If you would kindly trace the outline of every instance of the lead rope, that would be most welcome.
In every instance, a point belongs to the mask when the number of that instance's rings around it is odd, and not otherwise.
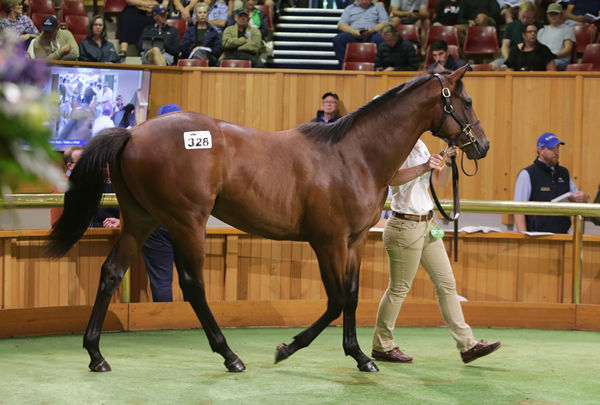
[[[433,172],[429,179],[431,192],[435,203],[440,213],[446,220],[454,223],[453,238],[453,251],[454,261],[458,262],[458,218],[460,215],[460,204],[458,182],[458,168],[456,164],[456,156],[451,156],[452,181],[453,193],[453,217],[449,216],[441,205],[435,191],[432,179]],[[439,154],[444,157],[446,154],[454,152],[457,148],[456,146],[449,146]]]

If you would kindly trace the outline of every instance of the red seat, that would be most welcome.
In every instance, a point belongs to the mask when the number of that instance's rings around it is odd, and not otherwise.
[[[402,38],[407,40],[419,42],[419,36],[418,27],[414,24],[396,24],[395,27]]]
[[[585,49],[581,60],[582,64],[585,63],[591,63],[593,66],[592,70],[596,71],[600,71],[600,43],[593,44],[588,44]]]
[[[424,68],[427,69],[430,65],[434,63],[434,61],[433,57],[431,53],[430,47],[428,47],[426,51],[425,61],[425,65]],[[448,51],[451,56],[456,59],[460,58],[459,57],[458,46],[454,45],[448,45]]]
[[[594,39],[595,27],[589,24],[579,24],[572,26],[575,35],[576,43],[576,51],[579,55],[583,53],[587,45],[593,43]]]
[[[377,50],[377,45],[374,43],[365,43],[357,42],[355,43],[348,43],[346,47],[346,51],[343,62],[369,62],[374,63]]]
[[[254,6],[261,11],[266,14],[267,19],[268,23],[268,28],[269,30],[273,30],[273,21],[272,19],[270,7],[265,5],[258,5],[258,4]]]
[[[65,23],[65,17],[68,15],[76,15],[87,16],[87,12],[83,3],[81,0],[62,0],[61,4],[60,13],[60,21]]]
[[[580,64],[568,64],[566,68],[566,71],[592,71],[593,69],[593,64],[591,63],[584,63]]]
[[[200,59],[179,59],[177,63],[177,66],[184,67],[208,67],[208,60]]]
[[[342,67],[342,70],[348,70],[367,71],[374,71],[374,63],[370,62],[345,62]]]
[[[429,27],[425,48],[430,46],[432,42],[439,39],[443,40],[449,45],[453,45],[460,46],[457,28],[453,26],[435,25],[434,26]]]
[[[75,39],[78,44],[85,38],[87,34],[87,30],[89,23],[89,19],[87,15],[83,16],[79,15],[67,15],[65,18],[66,27],[73,35]]]
[[[492,26],[472,26],[468,28],[463,47],[464,54],[472,54],[492,56],[499,52],[498,42],[496,28]]]
[[[242,68],[251,68],[252,66],[251,61],[247,60],[242,60],[231,59],[227,60],[222,60],[219,65],[221,67]]]
[[[183,19],[168,19],[166,23],[171,26],[176,28],[178,30],[180,38],[180,42],[182,40],[185,32],[187,28],[187,24],[185,20]]]
[[[49,14],[41,13],[32,13],[30,16],[34,24],[38,30],[39,31],[41,32],[41,29],[44,17],[45,17]]]
[[[52,15],[56,15],[56,11],[55,6],[53,0],[30,0],[29,11],[30,16],[35,13],[39,14],[43,14],[44,16],[52,14]]]
[[[491,71],[493,70],[491,64],[472,64],[470,66],[473,71]]]
[[[100,11],[104,13],[105,15],[109,14],[111,15],[115,15],[121,12],[122,12],[126,5],[126,0],[104,0],[104,5],[102,9]]]

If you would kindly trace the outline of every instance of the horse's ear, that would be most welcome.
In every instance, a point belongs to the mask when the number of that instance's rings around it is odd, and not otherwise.
[[[450,87],[454,88],[455,84],[462,79],[466,72],[466,71],[470,69],[470,65],[466,64],[465,65],[451,73],[452,74],[448,75],[447,80],[453,85]]]

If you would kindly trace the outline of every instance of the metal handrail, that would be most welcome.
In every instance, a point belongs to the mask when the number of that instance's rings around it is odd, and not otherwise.
[[[461,212],[513,214],[533,214],[575,216],[573,230],[573,304],[579,304],[581,299],[583,217],[600,217],[600,204],[576,203],[528,202],[493,200],[478,200],[460,199]],[[49,194],[7,194],[0,198],[0,208],[47,208],[62,207],[64,195],[55,193]],[[109,193],[103,195],[100,205],[104,207],[118,207],[118,202],[115,193]],[[453,210],[453,200],[443,199],[439,201],[445,210]],[[383,207],[386,211],[390,209],[391,199],[388,199]],[[125,284],[129,282],[128,277],[123,279],[123,290],[125,295]]]

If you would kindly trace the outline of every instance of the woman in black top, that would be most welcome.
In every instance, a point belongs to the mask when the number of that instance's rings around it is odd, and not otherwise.
[[[537,26],[532,24],[524,25],[522,33],[523,38],[523,42],[513,47],[510,51],[505,64],[509,70],[524,71],[556,71],[556,66],[554,60],[557,57],[552,53],[548,47],[542,44],[537,41]]]
[[[111,42],[107,41],[106,24],[103,16],[99,15],[95,15],[90,20],[87,30],[87,36],[81,42],[79,46],[79,61],[98,62],[109,62],[116,63],[120,60],[117,54],[114,46]]]

